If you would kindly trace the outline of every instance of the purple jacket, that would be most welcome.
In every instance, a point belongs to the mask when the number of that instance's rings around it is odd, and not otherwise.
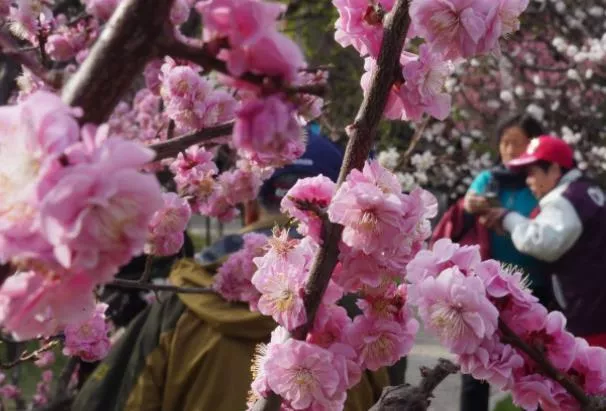
[[[558,186],[539,201],[541,211],[532,221],[516,213],[508,213],[504,220],[504,228],[511,233],[513,243],[518,250],[550,263],[554,293],[568,321],[567,328],[576,335],[585,336],[606,333],[606,207],[605,194],[597,184],[583,177],[579,170],[573,170],[563,176]]]

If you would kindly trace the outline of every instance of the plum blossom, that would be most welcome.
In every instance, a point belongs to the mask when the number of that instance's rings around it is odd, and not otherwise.
[[[462,57],[470,57],[476,54],[479,42],[485,34],[486,26],[487,0],[444,0],[440,1],[426,0],[413,0],[410,5],[410,17],[414,24],[415,32],[428,41],[433,52],[442,52],[447,60]]]
[[[336,30],[335,35],[335,39],[342,47],[352,46],[363,56],[369,55],[374,58],[377,58],[382,41],[383,35],[382,13],[389,12],[393,6],[394,0],[380,0],[375,7],[366,0],[333,0],[333,4],[339,13],[339,17],[335,24]]]
[[[399,95],[407,118],[416,121],[420,120],[425,112],[440,120],[444,120],[450,113],[451,98],[450,94],[443,92],[445,80],[455,69],[450,61],[444,61],[439,53],[430,51],[429,46],[423,44],[420,48],[420,54],[417,60],[410,61],[405,64],[402,71],[405,82],[400,89]]]
[[[296,266],[288,265],[282,268],[262,276],[255,274],[252,279],[252,282],[261,294],[258,304],[258,310],[263,314],[271,316],[280,324],[290,331],[305,323],[307,317],[304,305],[303,296],[304,287],[307,273]]]
[[[308,203],[322,210],[327,208],[336,190],[336,185],[328,178],[322,175],[303,179],[299,179],[291,189],[286,194],[281,203],[281,211],[288,214],[299,221],[298,230],[301,235],[308,235],[321,245],[321,238],[322,220],[314,211],[301,209],[296,203]]]
[[[267,381],[270,389],[282,397],[294,409],[300,410],[318,407],[328,410],[339,410],[345,400],[345,392],[338,392],[340,376],[332,364],[334,357],[332,353],[318,346],[292,339],[273,347],[272,354],[267,360],[265,366],[267,370]]]
[[[461,366],[461,372],[471,374],[475,379],[489,381],[491,385],[503,390],[510,388],[513,383],[513,370],[523,366],[525,360],[518,354],[514,348],[509,345],[499,342],[497,336],[482,342],[475,352],[467,354],[459,355],[458,362]]]
[[[419,324],[415,319],[411,318],[404,324],[390,319],[360,315],[355,318],[353,323],[348,332],[348,339],[349,343],[356,351],[363,368],[367,368],[373,371],[385,366],[393,365],[402,357],[409,353],[414,343],[414,338],[419,328]]]
[[[15,274],[6,279],[0,288],[0,323],[5,330],[12,333],[16,339],[25,340],[43,336],[49,337],[60,331],[67,324],[86,319],[94,309],[94,299],[93,290],[95,283],[91,275],[82,275],[58,276],[51,273],[46,275],[38,272],[29,271]]]
[[[222,297],[228,301],[237,301],[249,303],[252,310],[256,310],[257,303],[260,297],[260,294],[251,282],[252,277],[256,270],[256,267],[253,261],[256,257],[259,257],[266,253],[267,236],[257,233],[248,233],[243,236],[244,245],[242,249],[234,253],[222,264],[214,278],[213,289],[217,291]]]
[[[412,303],[418,305],[420,317],[429,330],[435,332],[440,339],[441,343],[457,354],[466,354],[473,353],[485,338],[491,338],[497,329],[498,311],[487,298],[485,288],[481,280],[477,277],[467,277],[456,266],[444,270],[436,277],[427,277],[413,288],[411,294]]]
[[[236,113],[236,122],[234,126],[233,141],[236,148],[247,158],[261,166],[280,165],[291,161],[301,156],[305,150],[305,142],[303,138],[303,130],[295,118],[293,108],[279,97],[274,95],[263,99],[257,99],[246,102]]]
[[[5,106],[0,108],[0,127],[2,137],[0,141],[0,260],[4,261],[19,256],[34,256],[43,251],[47,252],[49,247],[46,240],[40,235],[39,202],[37,191],[42,175],[57,167],[60,156],[67,147],[79,139],[79,127],[74,115],[78,113],[62,103],[59,97],[48,92],[40,91],[29,96],[18,106]]]
[[[43,199],[40,209],[41,228],[48,241],[53,247],[53,255],[59,264],[69,270],[81,270],[89,272],[100,281],[107,281],[117,272],[118,268],[143,251],[148,229],[147,225],[154,213],[163,206],[160,185],[154,176],[141,173],[138,169],[151,160],[154,155],[152,151],[132,142],[112,138],[104,141],[93,151],[89,162],[66,167],[48,177],[43,191],[38,193]]]
[[[65,328],[65,345],[63,351],[64,354],[70,356],[78,356],[83,360],[89,362],[99,361],[107,355],[110,347],[110,341],[108,336],[109,328],[105,315],[108,305],[104,303],[99,303],[95,308],[92,316],[83,322],[68,324]]]
[[[148,238],[144,249],[147,254],[158,255],[173,255],[177,253],[183,245],[184,239],[183,232],[186,228],[191,216],[191,210],[187,201],[179,196],[175,193],[163,193],[164,207],[153,215],[148,225]]]

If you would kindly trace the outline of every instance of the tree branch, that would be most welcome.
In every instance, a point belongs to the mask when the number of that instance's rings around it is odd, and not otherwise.
[[[183,294],[197,294],[212,293],[216,292],[212,288],[200,287],[182,287],[171,285],[156,284],[150,283],[144,284],[139,281],[115,279],[111,282],[106,284],[106,286],[121,288],[139,289],[149,291],[162,291],[173,292]]]
[[[421,367],[421,371],[422,379],[418,387],[412,387],[409,383],[394,387],[385,387],[379,400],[369,411],[426,411],[430,405],[430,399],[433,395],[435,389],[446,377],[459,371],[459,367],[450,361],[443,359],[439,359],[438,364],[432,369],[425,367]]]
[[[58,72],[54,72],[47,70],[41,62],[33,55],[28,53],[29,50],[20,50],[20,47],[10,34],[0,30],[0,49],[3,54],[10,56],[13,60],[27,68],[37,77],[53,88],[60,88],[62,84],[62,75]]]
[[[178,153],[184,151],[190,146],[211,140],[220,137],[230,135],[233,131],[234,122],[230,122],[211,127],[188,134],[176,137],[172,139],[151,145],[148,147],[156,151],[155,161],[173,157],[176,157]]]
[[[290,94],[301,93],[320,96],[324,96],[327,90],[327,84],[317,84],[297,86],[284,86],[279,77],[273,77],[258,75],[253,73],[247,72],[237,77],[232,75],[229,71],[225,62],[217,58],[202,44],[198,44],[175,38],[177,37],[173,35],[164,37],[160,48],[160,53],[174,57],[188,60],[202,67],[208,71],[215,71],[238,79],[269,90],[281,91]]]
[[[0,369],[10,369],[16,366],[25,362],[38,360],[43,352],[50,350],[58,344],[58,340],[54,340],[47,343],[40,348],[30,353],[26,351],[21,354],[17,359],[8,363],[0,363]]]
[[[531,359],[535,361],[545,375],[557,382],[571,394],[574,398],[578,400],[582,407],[585,407],[589,404],[590,400],[581,387],[580,387],[565,374],[561,372],[540,352],[536,348],[531,346],[524,341],[503,321],[499,319],[499,329],[503,335],[502,339],[504,343],[509,344],[519,349],[527,354]]]
[[[363,100],[353,125],[348,127],[349,139],[339,177],[338,184],[342,183],[353,169],[361,169],[365,163],[369,155],[379,122],[382,117],[387,101],[389,92],[394,82],[407,31],[410,22],[408,11],[408,0],[397,0],[392,10],[387,16],[385,20],[384,38],[377,62],[377,69],[372,75],[369,92]],[[323,237],[324,244],[316,255],[310,271],[309,279],[306,285],[304,298],[307,317],[307,323],[293,332],[293,338],[304,339],[314,321],[315,315],[337,262],[339,252],[338,247],[343,229],[341,225],[331,223],[326,225]],[[281,401],[275,393],[270,393],[268,398],[258,400],[253,409],[257,411],[278,411]]]
[[[62,96],[64,103],[84,109],[83,122],[101,123],[107,119],[123,94],[131,85],[134,78],[139,75],[148,61],[156,55],[159,39],[166,34],[166,21],[171,9],[173,0],[125,0],[121,2],[93,47],[88,57],[63,89]]]

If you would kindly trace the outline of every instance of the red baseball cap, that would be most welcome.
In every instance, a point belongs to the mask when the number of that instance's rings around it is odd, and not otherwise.
[[[527,166],[540,161],[545,161],[557,164],[564,168],[572,168],[574,164],[574,154],[572,149],[569,145],[559,138],[552,136],[544,135],[532,139],[525,152],[517,158],[507,163],[507,166],[511,168],[519,168]]]

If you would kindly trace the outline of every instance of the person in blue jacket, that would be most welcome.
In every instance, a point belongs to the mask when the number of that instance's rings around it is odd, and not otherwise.
[[[524,153],[532,138],[543,134],[543,128],[537,120],[526,114],[517,114],[506,119],[498,126],[496,135],[501,164],[491,169],[480,172],[470,186],[464,200],[464,209],[473,215],[480,216],[491,208],[496,206],[514,211],[529,218],[538,205],[538,201],[526,185],[525,175],[510,170],[503,165]],[[549,278],[542,271],[543,263],[536,259],[518,251],[507,234],[494,230],[490,230],[490,257],[498,261],[515,267],[525,273],[532,292],[545,306],[551,303],[551,293]],[[460,411],[489,411],[489,384],[474,379],[468,375],[463,375],[462,391],[460,405]]]

